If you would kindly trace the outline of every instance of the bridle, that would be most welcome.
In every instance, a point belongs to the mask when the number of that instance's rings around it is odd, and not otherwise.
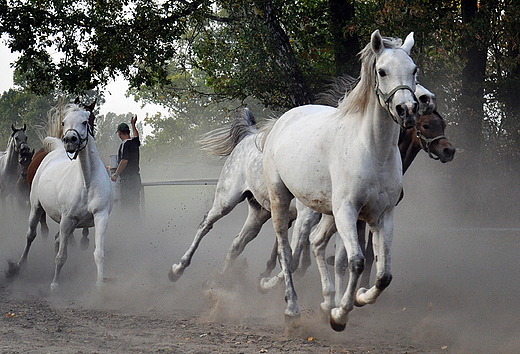
[[[417,127],[414,127],[415,131],[416,131],[416,135],[419,140],[421,147],[424,151],[428,153],[429,157],[435,160],[439,160],[440,158],[436,156],[431,153],[430,148],[431,144],[436,141],[442,139],[446,139],[445,135],[440,135],[433,138],[426,138],[420,131]]]
[[[79,140],[78,147],[74,152],[74,153],[73,157],[69,156],[68,152],[67,155],[71,161],[77,158],[79,152],[86,148],[88,144],[89,135],[93,135],[93,128],[91,128],[90,124],[87,123],[87,132],[86,137],[83,138],[79,132],[75,129],[71,128],[64,132],[63,136],[65,137],[65,135],[69,132],[75,132]]]
[[[375,82],[376,80],[375,91],[376,95],[385,103],[384,107],[388,112],[393,120],[401,127],[406,129],[398,119],[392,114],[390,109],[389,102],[393,97],[396,92],[400,90],[406,90],[410,91],[413,97],[415,102],[418,102],[417,98],[414,92],[410,86],[406,85],[399,85],[393,88],[390,92],[386,93],[382,92],[379,87],[379,83],[377,77],[377,71],[375,74]]]

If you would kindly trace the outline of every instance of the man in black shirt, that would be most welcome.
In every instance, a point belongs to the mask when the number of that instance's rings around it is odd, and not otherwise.
[[[118,125],[117,132],[122,142],[118,151],[118,166],[115,172],[111,177],[112,181],[117,181],[117,178],[120,177],[121,192],[121,206],[124,211],[131,212],[133,217],[139,217],[140,196],[141,188],[141,182],[139,166],[139,147],[140,145],[139,134],[136,127],[137,118],[136,114],[131,120],[131,124],[134,137],[130,138],[130,129],[126,123],[121,123]]]

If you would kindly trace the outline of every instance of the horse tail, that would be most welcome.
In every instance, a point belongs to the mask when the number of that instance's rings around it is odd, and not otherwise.
[[[256,135],[255,140],[256,145],[259,150],[263,151],[267,137],[272,129],[274,125],[277,120],[276,118],[271,118],[267,120],[267,122],[260,129]]]
[[[218,128],[203,135],[199,142],[202,150],[212,155],[221,156],[229,156],[233,150],[245,137],[257,133],[256,121],[253,115],[249,109],[245,108],[240,113],[233,123],[229,126]]]
[[[355,78],[348,75],[337,77],[329,84],[329,89],[322,93],[317,94],[316,104],[331,106],[337,108],[343,100],[354,88],[359,82],[359,78]]]

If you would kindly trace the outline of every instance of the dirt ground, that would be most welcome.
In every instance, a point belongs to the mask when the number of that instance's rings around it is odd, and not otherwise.
[[[443,209],[449,199],[432,201],[418,208],[411,196],[421,196],[422,187],[410,177],[406,197],[396,212],[392,263],[394,280],[374,305],[353,309],[346,330],[340,333],[333,332],[318,310],[321,297],[319,276],[313,264],[304,278],[294,279],[302,316],[299,321],[286,325],[283,314],[284,304],[282,288],[263,295],[257,291],[257,277],[263,270],[274,239],[272,227],[266,224],[258,238],[249,245],[234,267],[235,272],[224,279],[218,275],[228,248],[241,227],[247,212],[245,206],[241,206],[219,222],[202,242],[191,265],[175,284],[166,278],[169,267],[179,260],[192,241],[197,226],[213,201],[214,187],[150,187],[146,194],[146,212],[142,222],[132,225],[115,211],[111,216],[105,247],[105,268],[107,281],[101,293],[95,289],[95,267],[92,254],[94,234],[90,236],[90,248],[84,252],[79,246],[69,248],[69,256],[61,274],[59,291],[50,294],[50,286],[53,273],[53,241],[38,236],[33,245],[26,268],[12,282],[0,276],[0,353],[286,353],[517,353],[520,347],[520,322],[518,258],[520,228],[461,227],[459,218],[432,211]],[[0,214],[0,270],[7,268],[7,260],[16,260],[22,252],[27,221],[25,216],[7,210]],[[444,181],[430,182],[431,189]],[[56,224],[51,223],[51,234],[57,230]],[[79,244],[80,232],[76,231],[76,239]]]

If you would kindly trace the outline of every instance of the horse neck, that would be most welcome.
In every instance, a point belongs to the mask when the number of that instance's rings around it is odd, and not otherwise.
[[[396,124],[386,109],[381,106],[377,98],[374,94],[367,109],[362,125],[364,131],[364,135],[368,141],[369,146],[373,146],[376,153],[379,159],[383,159],[390,158],[395,152],[395,146],[397,145],[399,136],[400,128],[398,124]]]
[[[13,138],[10,138],[7,149],[5,153],[5,156],[6,166],[10,166],[12,167],[18,165],[19,162],[18,157],[19,159],[19,154],[15,149],[15,143]]]
[[[420,145],[416,141],[414,138],[415,129],[406,129],[402,134],[401,138],[399,142],[399,148],[401,156],[403,167],[403,175],[411,164],[421,149]]]
[[[97,166],[97,161],[99,158],[96,146],[92,136],[90,134],[87,145],[84,149],[79,152],[78,157],[86,186],[88,187],[93,178],[96,171],[95,170]]]

